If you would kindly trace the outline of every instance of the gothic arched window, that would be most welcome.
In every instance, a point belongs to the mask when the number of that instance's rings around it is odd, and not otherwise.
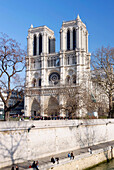
[[[70,50],[70,30],[68,30],[67,33],[67,50]]]
[[[36,63],[34,59],[33,64],[33,68],[35,68],[35,65]]]
[[[60,51],[61,49],[61,30],[60,32]]]
[[[72,75],[72,83],[75,84],[76,84],[76,75]]]
[[[39,56],[42,52],[42,35],[40,33],[39,38]]]
[[[75,50],[76,46],[76,31],[77,30],[73,29],[73,50]]]
[[[48,38],[48,48],[50,54],[50,38]]]
[[[66,83],[69,84],[70,82],[70,76],[68,74],[66,78]]]
[[[51,60],[48,60],[48,67],[51,67]]]
[[[72,59],[72,64],[76,64],[76,56],[73,56]]]
[[[70,63],[70,60],[68,56],[67,61],[67,65],[71,64]]]
[[[41,77],[39,80],[39,87],[41,87]]]
[[[35,86],[36,88],[36,79],[33,79],[32,83],[34,88]]]
[[[34,56],[37,55],[37,38],[35,34],[34,37],[34,41],[33,54]]]

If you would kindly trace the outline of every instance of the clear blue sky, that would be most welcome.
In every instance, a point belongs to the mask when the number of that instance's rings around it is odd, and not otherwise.
[[[97,48],[101,47],[102,45],[106,46],[110,45],[111,47],[113,46],[114,38],[114,0],[0,0],[0,32],[3,32],[9,35],[10,37],[15,39],[22,44],[23,49],[27,46],[26,36],[27,38],[27,32],[31,24],[35,27],[45,25],[47,26],[55,32],[56,44],[56,51],[59,51],[59,40],[60,36],[59,33],[62,23],[62,21],[67,21],[76,19],[77,15],[78,14],[79,14],[81,19],[87,26],[87,27],[89,34],[89,52],[92,52]]]

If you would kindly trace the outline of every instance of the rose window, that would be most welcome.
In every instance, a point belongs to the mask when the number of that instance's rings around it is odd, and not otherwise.
[[[54,82],[52,83],[57,84],[58,83],[60,79],[60,75],[58,73],[54,72],[52,73],[51,73],[49,77],[49,81]]]

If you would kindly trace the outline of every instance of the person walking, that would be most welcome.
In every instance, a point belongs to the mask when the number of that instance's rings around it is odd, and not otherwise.
[[[36,165],[36,169],[39,170],[39,164],[37,160]]]
[[[55,159],[57,162],[58,165],[59,163],[59,157],[56,157]]]
[[[52,156],[51,161],[54,165],[55,161],[55,160]]]
[[[71,155],[72,154],[68,153],[68,156],[71,160]]]
[[[19,168],[17,164],[16,166],[16,170],[19,170]]]
[[[12,166],[11,170],[14,170],[14,166]]]
[[[88,151],[91,155],[92,153],[92,149],[90,148],[88,148]]]
[[[72,150],[71,155],[71,159],[74,159],[74,155]]]

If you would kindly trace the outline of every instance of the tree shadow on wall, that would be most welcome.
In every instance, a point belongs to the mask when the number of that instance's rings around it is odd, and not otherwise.
[[[111,148],[108,147],[103,149],[105,158],[106,158],[107,163],[110,162],[108,161],[114,158],[113,151],[113,146],[109,147]]]
[[[102,150],[104,151],[104,155],[108,164],[109,161],[109,155],[108,150],[109,149],[105,148]]]
[[[83,141],[82,138],[83,134],[82,136],[80,132],[79,139],[80,143],[80,147],[84,146],[85,143],[87,143],[88,147],[93,146],[94,149],[94,145],[99,143],[103,143],[105,142],[107,143],[105,147],[104,145],[103,152],[104,154],[107,162],[109,162],[110,159],[113,159],[114,155],[113,157],[113,149],[112,145],[111,148],[109,148],[108,143],[108,127],[111,122],[112,121],[106,120],[102,120],[102,122],[101,123],[97,123],[97,120],[95,124],[95,122],[96,121],[91,119],[91,123],[90,120],[84,120],[84,124],[82,125],[85,125],[85,135],[84,133],[85,138]],[[97,126],[99,126],[102,125],[101,130],[99,129],[97,129]],[[99,149],[100,146],[95,146],[95,149]],[[104,129],[105,127],[105,131],[103,134],[102,129],[102,128]],[[100,133],[99,138],[98,135],[97,137],[98,133]],[[97,131],[97,135],[96,133]],[[98,136],[98,140],[97,138]],[[95,127],[96,126],[96,129]],[[83,131],[83,128],[82,129]]]
[[[76,133],[77,140],[80,146],[80,148],[82,148],[86,146],[87,147],[93,146],[94,145],[98,143],[103,143],[101,142],[107,141],[107,130],[104,135],[102,133],[101,136],[100,136],[98,141],[98,137],[96,133],[97,129],[94,127],[97,126],[97,125],[98,124],[94,125],[95,124],[94,120],[90,119],[92,120],[87,120],[85,119],[81,121],[83,122],[78,124],[80,125],[78,126],[76,126],[78,130],[78,136]],[[82,127],[84,126],[85,128]],[[104,124],[105,126],[105,123]]]
[[[23,152],[24,154],[23,149],[24,148],[28,149],[27,148],[26,144],[27,145],[26,139],[27,131],[23,130],[23,132],[21,131],[22,132],[16,131],[17,132],[13,131],[7,131],[1,132],[1,137],[2,135],[0,142],[0,152],[2,153],[1,156],[1,157],[4,161],[5,162],[11,161],[12,164],[15,164],[16,161],[19,160],[17,161],[21,160],[21,163],[23,159],[23,163],[26,159],[24,159]],[[24,147],[21,146],[25,145],[24,146]],[[27,152],[27,150],[24,151]]]

